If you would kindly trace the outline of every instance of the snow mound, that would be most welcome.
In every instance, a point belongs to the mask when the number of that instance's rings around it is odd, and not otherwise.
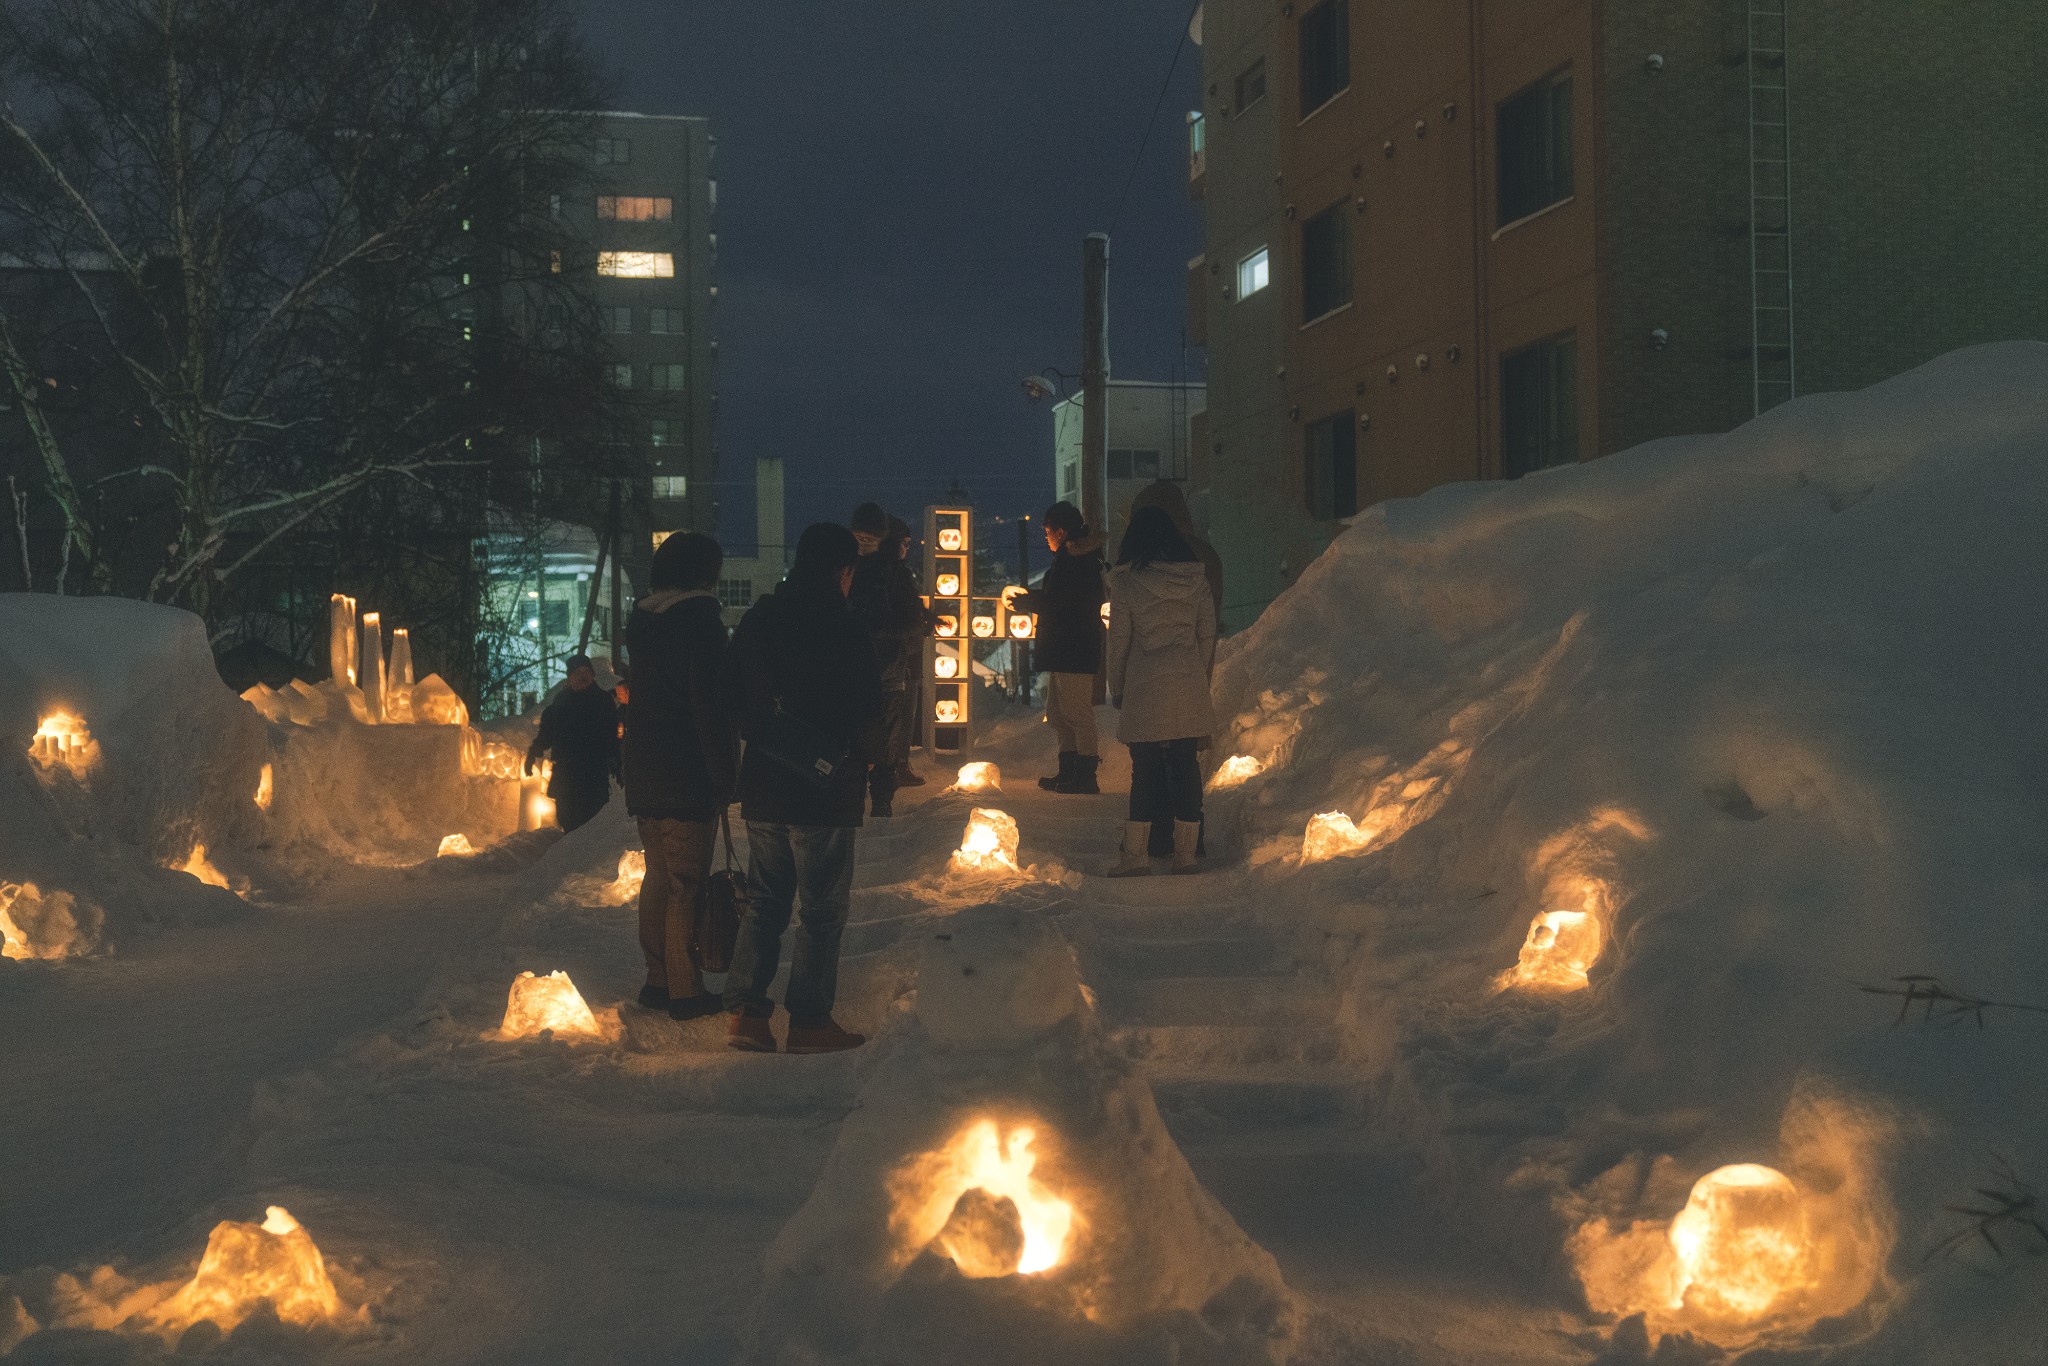
[[[772,1245],[744,1340],[753,1360],[768,1362],[1107,1362],[1145,1359],[1224,1363],[1275,1363],[1289,1360],[1299,1336],[1298,1312],[1272,1258],[1250,1241],[1200,1185],[1162,1124],[1149,1087],[1110,1044],[1084,999],[1071,952],[1047,919],[1031,911],[993,906],[959,912],[924,944],[915,1015],[887,1039],[811,1197]]]
[[[1287,895],[1287,915],[1325,932],[1351,1028],[1378,1040],[1376,1125],[1423,1150],[1448,1211],[1465,1213],[1525,1263],[1549,1266],[1586,1223],[1669,1225],[1699,1178],[1727,1164],[1761,1164],[1863,1199],[1860,1249],[1916,1290],[1880,1325],[1887,1277],[1872,1272],[1860,1319],[1824,1294],[1824,1321],[1774,1318],[1790,1299],[1736,1328],[1664,1313],[1649,1327],[1723,1343],[1851,1340],[1866,1359],[1994,1358],[2027,1314],[2021,1290],[1985,1303],[1945,1262],[1923,1263],[1995,1153],[2015,1154],[2037,1189],[2048,1176],[2048,1087],[2039,1083],[2039,1030],[2023,1015],[1936,1037],[1893,1029],[1896,1006],[1856,990],[1917,972],[1986,999],[2047,1004],[2048,634],[2039,628],[2048,590],[2048,346],[2018,343],[1962,351],[1864,393],[1806,397],[1722,437],[1673,440],[1509,484],[1458,485],[1365,512],[1256,624],[1226,645],[1217,672],[1221,756],[1245,758],[1211,796],[1211,824]],[[1816,1093],[1837,1098],[1822,1140],[1807,1141]],[[1619,1314],[1624,1297],[1595,1286],[1598,1305]]]

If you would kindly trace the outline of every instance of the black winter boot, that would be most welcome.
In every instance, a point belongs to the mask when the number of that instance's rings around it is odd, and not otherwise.
[[[1038,783],[1043,790],[1056,792],[1065,790],[1063,785],[1070,781],[1074,768],[1074,760],[1079,757],[1075,752],[1062,752],[1058,756],[1058,771],[1056,775],[1039,778]]]
[[[1100,761],[1098,756],[1087,756],[1076,754],[1071,756],[1072,766],[1071,773],[1064,776],[1050,789],[1061,794],[1090,795],[1098,794],[1100,790],[1097,781],[1097,770]]]

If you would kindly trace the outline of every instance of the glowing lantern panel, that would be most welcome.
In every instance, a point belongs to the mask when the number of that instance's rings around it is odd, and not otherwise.
[[[208,885],[230,890],[230,885],[225,875],[209,861],[205,843],[195,843],[186,861],[176,867],[175,871],[183,872]]]
[[[956,781],[957,790],[970,793],[1001,792],[1001,777],[999,767],[991,762],[977,761],[966,764],[959,770]]]
[[[83,719],[70,712],[59,710],[41,718],[28,752],[31,759],[45,771],[61,766],[69,770],[74,777],[83,779],[97,760],[100,751]]]
[[[341,1305],[318,1249],[302,1226],[282,1207],[270,1206],[262,1224],[227,1221],[214,1227],[194,1279],[148,1313],[151,1321],[159,1328],[178,1332],[202,1320],[209,1320],[230,1332],[263,1303],[270,1303],[281,1321],[304,1327],[337,1318]]]
[[[436,857],[455,857],[472,855],[476,852],[464,833],[457,832],[443,837],[439,843]]]
[[[954,1261],[963,1274],[975,1278],[1039,1274],[1056,1269],[1067,1259],[1077,1220],[1074,1205],[1036,1179],[1035,1129],[1021,1125],[1003,1133],[994,1119],[983,1118],[965,1125],[943,1148],[907,1163],[892,1180],[892,1225],[912,1256],[927,1246]]]
[[[956,638],[959,633],[958,617],[953,615],[941,615],[936,618],[935,631],[936,635],[941,638]]]
[[[972,634],[978,638],[991,638],[995,635],[996,623],[994,617],[982,616],[976,616],[971,619]]]
[[[534,1037],[550,1032],[558,1036],[602,1038],[604,1033],[590,1008],[565,972],[559,970],[540,978],[530,971],[521,973],[512,986],[499,1034],[504,1039]]]
[[[940,574],[936,580],[936,588],[937,596],[944,598],[959,597],[961,589],[961,578],[955,574]]]
[[[1013,640],[1029,640],[1035,636],[1036,619],[1031,614],[1019,614],[1008,617],[1008,634]]]
[[[1017,859],[1020,837],[1016,821],[1006,813],[997,810],[976,808],[963,834],[961,846],[954,854],[952,864],[956,870],[966,872],[1021,872]]]
[[[937,678],[944,679],[952,679],[957,677],[959,673],[959,661],[955,656],[940,654],[934,657],[934,673]]]
[[[942,724],[959,724],[963,718],[961,704],[956,700],[939,700],[935,705],[935,719]]]
[[[1223,790],[1241,785],[1264,771],[1265,766],[1257,759],[1250,756],[1238,755],[1227,760],[1218,769],[1211,782],[1212,789]]]
[[[963,547],[964,541],[962,530],[955,528],[943,528],[938,533],[938,545],[941,550],[952,552],[960,551]]]

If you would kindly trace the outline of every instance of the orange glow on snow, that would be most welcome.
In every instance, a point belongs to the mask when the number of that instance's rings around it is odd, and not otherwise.
[[[468,856],[476,852],[464,833],[457,832],[443,837],[439,843],[436,857]]]
[[[1017,859],[1020,836],[1016,820],[1002,811],[976,808],[972,813],[960,846],[952,858],[953,869],[963,872],[1021,872]]]
[[[1370,824],[1364,829],[1359,828],[1346,812],[1338,811],[1321,813],[1311,818],[1304,833],[1300,858],[1304,864],[1323,861],[1363,851],[1371,845],[1377,832]]]
[[[261,766],[257,788],[253,800],[260,811],[268,812],[271,808],[274,796],[274,776],[273,765],[267,762]]]
[[[206,844],[195,843],[186,861],[174,869],[194,877],[207,885],[231,890],[228,878],[208,859]]]
[[[82,718],[68,711],[58,710],[41,718],[28,752],[39,767],[49,770],[61,765],[82,780],[99,758],[99,747]]]
[[[1590,972],[1606,945],[1615,908],[1624,898],[1618,889],[1620,851],[1625,842],[1641,843],[1651,838],[1648,829],[1630,813],[1610,808],[1595,811],[1588,819],[1545,841],[1534,859],[1534,874],[1543,879],[1540,904],[1545,907],[1533,919],[1515,965],[1494,980],[1497,991],[1513,988],[1542,992],[1571,992],[1587,988]]]
[[[1225,790],[1241,785],[1265,771],[1265,765],[1252,756],[1239,755],[1226,760],[1215,773],[1210,784],[1212,790]]]
[[[645,851],[631,849],[622,852],[617,867],[616,877],[609,887],[610,896],[616,904],[624,904],[638,896],[646,876]]]
[[[306,1231],[282,1206],[270,1206],[263,1224],[226,1221],[214,1227],[194,1278],[166,1300],[149,1311],[149,1319],[156,1328],[178,1333],[201,1320],[209,1320],[230,1332],[265,1301],[272,1305],[280,1321],[304,1327],[338,1318],[341,1306],[319,1251]]]
[[[566,973],[558,970],[543,978],[529,971],[521,973],[510,990],[506,1012],[497,1036],[502,1039],[537,1037],[548,1031],[557,1037],[603,1039],[610,1037]]]
[[[998,766],[991,762],[977,761],[962,766],[958,772],[955,785],[957,790],[969,793],[979,793],[1001,792],[1001,775]]]
[[[1077,1220],[1075,1205],[1036,1179],[1035,1128],[1020,1125],[1003,1134],[994,1118],[979,1118],[962,1127],[944,1147],[908,1162],[891,1178],[892,1224],[907,1260],[928,1246],[954,1261],[963,1274],[976,1278],[1038,1274],[1058,1268],[1067,1259]],[[962,1205],[969,1192],[981,1192],[985,1199]]]

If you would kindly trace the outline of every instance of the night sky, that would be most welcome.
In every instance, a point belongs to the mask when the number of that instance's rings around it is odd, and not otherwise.
[[[752,543],[751,459],[779,454],[789,462],[791,527],[844,518],[869,496],[910,521],[958,475],[985,513],[1038,512],[1052,497],[1050,404],[1028,404],[1018,381],[1045,368],[1078,371],[1081,241],[1090,230],[1112,231],[1112,365],[1119,378],[1169,380],[1200,360],[1184,352],[1184,264],[1201,249],[1199,206],[1185,195],[1186,112],[1199,104],[1200,50],[1188,42],[1120,217],[1117,202],[1192,9],[1192,0],[1043,0],[1027,7],[940,0],[759,0],[584,0],[589,38],[621,109],[710,116],[719,145],[721,507],[728,544]]]

